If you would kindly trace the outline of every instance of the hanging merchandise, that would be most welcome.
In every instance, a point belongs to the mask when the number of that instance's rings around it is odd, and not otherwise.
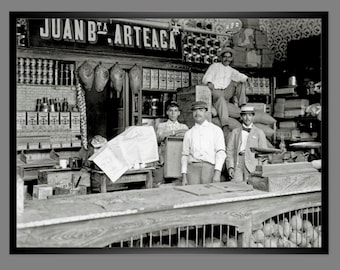
[[[88,149],[87,132],[87,127],[86,108],[86,104],[84,91],[80,83],[78,83],[76,88],[77,92],[77,104],[79,108],[80,114],[80,123],[81,139],[82,145],[86,151]]]
[[[119,99],[123,86],[124,72],[123,70],[118,63],[117,61],[112,68],[110,70],[110,81],[111,79],[110,86],[117,92],[117,96]]]
[[[104,89],[108,81],[109,77],[109,73],[107,69],[100,63],[95,69],[95,76],[94,80],[95,90],[98,92],[102,92]]]
[[[92,66],[86,61],[79,67],[78,71],[78,75],[81,83],[86,90],[91,91],[94,79],[94,71]]]
[[[131,68],[131,69],[129,72],[129,76],[130,86],[133,93],[137,94],[141,88],[142,82],[142,68],[136,64]]]

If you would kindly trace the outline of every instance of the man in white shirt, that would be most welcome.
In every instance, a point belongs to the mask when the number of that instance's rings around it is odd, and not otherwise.
[[[198,101],[193,103],[192,108],[195,125],[185,133],[183,143],[181,165],[181,172],[183,177],[182,181],[182,185],[193,184],[202,184],[214,182],[220,182],[221,172],[226,157],[225,148],[225,142],[222,130],[221,128],[207,121],[207,114],[208,106],[206,102]]]
[[[260,129],[256,127],[253,123],[255,112],[253,107],[249,106],[244,106],[241,108],[242,128],[234,128],[228,141],[227,148],[227,161],[226,163],[229,175],[232,181],[238,182],[243,181],[247,181],[250,173],[255,171],[256,166],[258,162],[255,157],[255,154],[251,152],[250,148],[253,147],[267,148],[267,141],[264,132]]]
[[[213,104],[221,121],[222,127],[228,124],[227,120],[229,116],[228,112],[227,103],[233,97],[235,98],[234,104],[241,107],[241,106],[246,104],[246,96],[244,87],[236,87],[233,82],[244,82],[249,81],[247,76],[233,68],[230,65],[233,59],[234,50],[229,47],[223,47],[219,54],[221,58],[221,62],[211,64],[207,70],[202,80],[202,83],[207,85],[212,92]]]

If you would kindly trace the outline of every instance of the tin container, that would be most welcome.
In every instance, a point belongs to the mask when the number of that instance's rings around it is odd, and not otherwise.
[[[288,85],[291,86],[297,86],[297,81],[296,76],[291,76],[290,78],[289,76]]]

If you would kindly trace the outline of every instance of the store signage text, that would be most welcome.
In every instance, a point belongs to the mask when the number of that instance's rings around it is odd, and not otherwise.
[[[82,43],[97,44],[99,35],[106,36],[107,44],[110,46],[147,49],[154,50],[164,50],[177,51],[178,49],[174,33],[168,29],[161,29],[149,27],[116,23],[111,20],[107,22],[77,19],[73,19],[47,18],[39,29],[39,34],[41,39],[48,40],[63,41],[77,43]]]

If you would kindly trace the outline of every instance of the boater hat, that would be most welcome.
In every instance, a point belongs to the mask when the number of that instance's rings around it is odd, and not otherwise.
[[[243,106],[242,105],[240,114],[250,113],[255,114],[255,112],[254,107],[250,106]]]
[[[234,54],[234,50],[232,48],[228,47],[222,47],[220,51],[216,54],[218,54],[218,56],[223,56],[224,53],[228,52],[232,54],[233,56]]]
[[[198,109],[204,109],[208,110],[208,106],[206,102],[202,101],[197,101],[193,103],[191,109],[192,111]]]

